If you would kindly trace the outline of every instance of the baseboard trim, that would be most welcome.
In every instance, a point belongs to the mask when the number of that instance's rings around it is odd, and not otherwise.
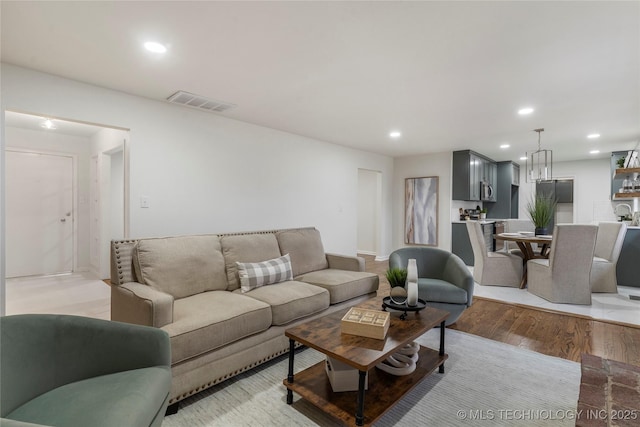
[[[372,256],[375,256],[376,254],[377,253],[373,251],[357,250],[357,253],[360,254]]]

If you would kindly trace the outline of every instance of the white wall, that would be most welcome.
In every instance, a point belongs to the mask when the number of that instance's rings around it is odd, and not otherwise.
[[[380,206],[378,198],[378,188],[379,172],[367,170],[359,169],[358,174],[358,220],[357,224],[358,230],[357,247],[359,253],[363,253],[371,255],[379,255],[377,252],[377,243],[379,233],[377,229],[378,225],[378,213]]]
[[[575,214],[572,222],[586,224],[601,221],[615,221],[610,198],[610,187],[611,183],[610,160],[607,158],[601,159],[573,161],[567,162],[553,162],[553,179],[574,178],[574,208]],[[526,209],[527,203],[535,192],[535,183],[525,183],[524,168],[521,168],[521,183],[519,197],[519,218],[529,218]]]
[[[447,250],[451,250],[451,227],[452,213],[451,202],[452,192],[451,187],[452,165],[452,151],[428,155],[397,158],[394,160],[393,201],[392,199],[393,214],[393,250],[407,245],[404,242],[404,188],[405,178],[439,176],[438,221],[438,247]]]
[[[1,73],[2,109],[42,113],[52,116],[130,129],[129,152],[130,186],[130,237],[140,237],[266,229],[314,225],[321,231],[326,251],[353,254],[357,248],[357,200],[359,168],[382,171],[383,184],[381,230],[382,251],[389,254],[391,247],[391,201],[393,161],[390,157],[364,152],[229,119],[222,116],[134,96],[10,65],[3,63]],[[140,195],[150,196],[151,209],[139,208]]]
[[[50,131],[37,131],[12,127],[5,127],[5,148],[14,148],[38,151],[49,153],[71,154],[77,156],[76,166],[78,174],[75,178],[76,191],[73,198],[77,197],[77,212],[75,212],[76,231],[77,231],[75,252],[76,256],[75,270],[89,270],[89,172],[90,142],[88,138],[61,134]]]
[[[100,248],[90,248],[99,253],[99,265],[92,265],[101,279],[105,279],[110,277],[110,247],[109,242],[113,239],[124,239],[127,221],[125,219],[124,189],[125,185],[124,173],[125,165],[125,141],[128,137],[128,131],[108,128],[103,128],[91,137],[91,154],[98,159],[97,174],[99,180],[97,194],[91,197],[98,197],[99,203],[99,225],[91,233],[91,243],[99,244]],[[97,232],[97,237],[93,234]]]

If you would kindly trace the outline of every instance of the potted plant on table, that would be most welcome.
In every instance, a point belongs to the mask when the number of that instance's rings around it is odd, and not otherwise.
[[[487,208],[482,208],[480,211],[480,220],[485,220],[486,218],[487,212]]]
[[[397,304],[404,304],[406,300],[407,294],[405,287],[407,276],[407,269],[395,267],[387,270],[386,273],[386,277],[388,281],[391,288],[390,291],[390,297],[391,301]]]
[[[527,211],[530,218],[535,226],[535,235],[545,235],[550,233],[547,227],[553,216],[556,208],[557,202],[555,199],[550,198],[537,194],[534,198],[527,203]]]

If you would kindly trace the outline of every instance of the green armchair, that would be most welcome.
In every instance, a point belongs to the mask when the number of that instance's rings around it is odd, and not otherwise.
[[[0,426],[15,427],[40,425],[51,426],[97,427],[101,426],[136,427],[161,425],[167,406],[171,382],[169,337],[166,332],[155,328],[76,316],[44,315],[20,315],[0,317],[0,417]]]
[[[389,258],[389,268],[407,268],[408,259],[416,259],[418,274],[418,298],[424,300],[428,306],[442,309],[451,313],[446,321],[446,325],[454,324],[467,307],[471,306],[472,302],[474,286],[473,276],[462,260],[455,254],[441,249],[428,247],[406,247],[394,251]]]

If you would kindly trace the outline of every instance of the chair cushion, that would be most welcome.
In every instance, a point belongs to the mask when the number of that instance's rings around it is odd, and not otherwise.
[[[133,256],[134,269],[139,282],[178,298],[182,298],[200,293],[205,291],[226,289],[227,285],[224,260],[222,255],[219,237],[215,235],[201,235],[177,237],[142,239],[135,246]]]
[[[296,281],[287,281],[272,285],[258,288],[253,290],[245,295],[266,303],[271,306],[273,325],[283,325],[293,321],[324,310],[329,307],[330,303],[329,292],[323,288],[305,283]],[[241,292],[241,290],[237,290],[233,293]]]
[[[350,271],[334,269],[325,269],[307,273],[295,278],[296,280],[325,288],[329,291],[331,304],[335,304],[360,296],[377,291],[379,284],[379,276],[373,273]]]
[[[287,254],[281,257],[258,263],[243,263],[237,262],[238,271],[242,292],[248,292],[254,289],[262,286],[281,282],[293,279],[290,257]]]
[[[174,304],[174,322],[161,328],[169,334],[172,348],[172,364],[188,359],[238,340],[245,337],[268,329],[272,322],[271,308],[268,304],[247,296],[226,291],[211,291],[178,300]]]
[[[38,424],[56,426],[100,427],[125,426],[150,426],[168,396],[167,392],[170,388],[171,380],[171,371],[169,367],[149,367],[100,376],[64,385],[43,394],[24,404],[5,416],[6,418]]]
[[[463,289],[456,286],[444,280],[427,278],[418,278],[418,292],[419,298],[428,301],[455,304],[466,304],[468,299],[467,292]]]
[[[298,229],[279,231],[276,235],[281,253],[285,254],[288,253],[291,257],[294,277],[309,272],[328,268],[328,264],[321,239],[319,231],[314,228]]]
[[[272,233],[260,234],[249,234],[222,236],[220,240],[225,261],[228,286],[226,289],[231,291],[240,288],[240,282],[238,274],[238,270],[236,262],[247,263],[252,263],[261,262],[280,257],[281,253],[275,235]]]

